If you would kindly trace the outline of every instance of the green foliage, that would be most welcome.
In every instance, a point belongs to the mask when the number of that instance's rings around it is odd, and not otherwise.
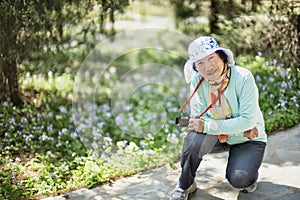
[[[10,1],[6,0],[0,2],[0,27],[1,25],[0,34],[0,86],[1,90],[0,97],[0,102],[9,101],[13,102],[14,105],[19,106],[23,104],[22,100],[19,95],[17,65],[21,63],[26,59],[30,59],[34,52],[39,52],[44,49],[48,49],[56,45],[63,40],[63,27],[66,25],[73,25],[80,17],[77,7],[68,1]],[[64,12],[66,8],[69,12]]]
[[[18,185],[19,184],[14,184],[12,183],[17,183],[17,175],[19,172],[20,171],[18,165],[17,167],[17,163],[6,163],[6,159],[0,157],[0,170],[1,168],[0,175],[0,199],[19,199],[22,195],[22,191]]]
[[[231,20],[223,16],[219,16],[218,25],[222,33],[219,35],[212,34],[218,42],[219,41],[220,45],[228,48],[232,50],[235,56],[247,54],[252,51],[254,55],[255,52],[263,52],[267,50],[268,46],[261,34],[261,32],[268,25],[269,21],[265,15],[256,14],[252,16],[246,15],[240,16],[235,18]]]
[[[72,46],[73,36],[77,34],[82,36],[82,42],[86,43],[89,48],[94,48],[93,44],[87,41],[87,36],[91,35],[95,38],[96,30],[100,25],[100,32],[104,33],[104,21],[107,17],[113,25],[115,21],[115,14],[123,11],[129,4],[129,0],[111,1],[102,1],[98,0],[88,1],[39,1],[11,1],[5,0],[0,3],[0,35],[0,87],[2,91],[0,94],[0,102],[8,101],[12,101],[15,105],[19,106],[23,103],[18,92],[18,81],[17,64],[21,64],[25,60],[30,60],[39,58],[42,59],[46,52],[59,52],[63,59],[67,56],[60,53],[65,49],[63,48]],[[96,13],[95,9],[99,12],[96,19],[95,15],[90,18],[90,13]],[[75,30],[74,25],[81,24],[80,28]],[[114,35],[114,29],[112,25],[111,35]],[[99,24],[95,24],[99,20]]]
[[[18,58],[18,62],[21,62],[23,59],[28,57],[33,51],[38,50],[42,46],[52,44],[52,43],[62,39],[63,31],[62,26],[66,24],[73,24],[76,20],[80,19],[80,14],[75,12],[76,5],[71,4],[65,1],[39,1],[35,3],[31,1],[27,2],[21,1],[5,1],[0,3],[1,15],[0,23],[2,28],[0,32],[0,40],[4,47],[6,45],[7,49],[0,48],[2,54],[9,49],[10,55],[14,55],[14,58]],[[69,12],[65,14],[64,9],[68,10]],[[13,59],[11,58],[3,57],[6,59]]]
[[[200,18],[202,17],[198,18],[183,21],[179,23],[178,24],[178,28],[184,32],[186,34],[194,38],[196,38],[200,36],[201,35],[210,35],[210,29],[209,24],[205,18]]]
[[[197,16],[199,16],[207,14],[209,12],[206,10],[208,7],[207,2],[194,0],[184,1],[186,0],[170,0],[171,5],[173,6],[176,23],[180,22],[180,20],[184,20],[190,17]]]
[[[183,0],[170,0],[171,6],[173,7],[174,11],[175,20],[176,26],[177,28],[186,34],[192,37],[196,37],[200,35],[206,35],[210,34],[210,26],[208,18],[210,12],[209,11],[209,6],[208,2],[202,1],[191,0],[187,1]]]
[[[239,1],[235,0],[229,1],[220,1],[212,0],[202,1],[188,0],[182,1],[170,0],[175,10],[176,26],[186,33],[193,37],[197,37],[201,35],[213,35],[221,45],[229,48],[233,51],[235,55],[240,55],[252,53],[263,52],[273,59],[277,59],[278,63],[283,63],[286,68],[294,67],[299,68],[299,57],[300,59],[299,48],[300,6],[292,0],[257,1],[247,0]],[[207,22],[200,20],[204,18]],[[178,12],[182,9],[183,12]]]
[[[241,56],[238,60],[239,65],[249,68],[253,72],[255,76],[256,82],[258,86],[260,94],[259,103],[264,115],[266,130],[269,133],[280,128],[284,128],[292,126],[299,123],[300,119],[299,112],[300,112],[299,97],[300,86],[299,82],[300,76],[300,70],[295,68],[287,69],[280,67],[275,59],[269,61],[265,58],[260,56],[253,57],[249,56]]]
[[[126,13],[130,14],[133,13],[137,13],[143,16],[172,16],[173,13],[170,8],[169,10],[170,5],[171,7],[170,2],[166,1],[155,0],[139,1],[134,1],[134,0],[130,2],[130,5],[126,9]]]
[[[300,68],[300,36],[299,38],[300,30],[300,4],[295,1],[291,0],[282,1],[280,0],[274,0],[269,11],[270,24],[265,28],[261,34],[268,44],[273,54],[273,58],[277,58],[278,61],[284,63],[286,67],[295,67]]]
[[[299,68],[299,32],[298,28],[300,25],[298,21],[300,11],[300,7],[292,9],[293,6],[285,1],[276,1],[278,5],[276,8],[265,6],[263,11],[257,13],[245,14],[235,17],[231,19],[224,15],[219,15],[218,26],[221,30],[219,35],[213,35],[222,45],[231,49],[235,55],[242,55],[251,52],[254,54],[257,52],[262,52],[270,57],[270,59],[276,59],[278,63],[283,63],[285,68],[295,67]],[[289,12],[290,8],[294,12]]]

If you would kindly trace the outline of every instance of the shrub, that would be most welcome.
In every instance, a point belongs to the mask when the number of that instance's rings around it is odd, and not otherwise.
[[[276,130],[280,128],[284,128],[292,126],[296,124],[300,121],[299,110],[300,112],[299,97],[300,86],[299,81],[300,76],[300,70],[295,68],[291,68],[287,69],[282,67],[280,63],[275,60],[268,60],[264,57],[260,56],[251,57],[253,56],[241,56],[238,60],[239,64],[248,68],[252,71],[255,77],[259,90],[260,94],[259,101],[265,119],[266,131],[269,133]]]

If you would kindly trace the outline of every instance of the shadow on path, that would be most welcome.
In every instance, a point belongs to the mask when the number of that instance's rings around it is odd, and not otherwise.
[[[210,194],[205,191],[198,188],[196,192],[190,195],[189,200],[224,200],[221,198],[217,197]]]
[[[293,187],[285,185],[276,184],[269,182],[258,182],[258,187],[256,191],[252,193],[243,193],[236,190],[237,192],[237,200],[299,200],[300,198],[300,188]],[[219,196],[215,196],[205,191],[198,188],[196,192],[190,195],[190,196],[189,200],[229,200],[225,197],[223,198]],[[219,188],[220,192],[221,192],[225,193],[227,188],[222,186],[222,188]]]
[[[239,192],[238,198],[236,199],[241,200],[291,200],[299,200],[300,198],[300,188],[293,187],[285,185],[276,184],[271,182],[258,182],[258,186],[257,190],[253,193],[245,193]]]
[[[280,131],[275,134],[268,137],[268,141],[266,149],[266,154],[264,160],[265,163],[274,164],[279,166],[283,165],[287,162],[294,164],[299,164],[300,162],[300,124],[299,124],[294,127],[290,129],[282,131]]]

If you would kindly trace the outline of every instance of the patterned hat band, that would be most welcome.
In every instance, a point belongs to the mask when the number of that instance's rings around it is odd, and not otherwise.
[[[207,36],[202,36],[193,41],[189,46],[188,51],[189,59],[192,63],[193,62],[200,60],[209,55],[217,51],[218,50],[222,50],[227,56],[228,60],[230,64],[234,64],[234,61],[232,52],[228,49],[223,48],[219,47],[218,43],[216,42],[214,38]]]

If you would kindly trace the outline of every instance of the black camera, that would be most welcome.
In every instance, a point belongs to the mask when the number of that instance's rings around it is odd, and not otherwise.
[[[186,127],[188,126],[190,117],[184,113],[182,113],[181,116],[176,117],[175,123],[180,127]]]

